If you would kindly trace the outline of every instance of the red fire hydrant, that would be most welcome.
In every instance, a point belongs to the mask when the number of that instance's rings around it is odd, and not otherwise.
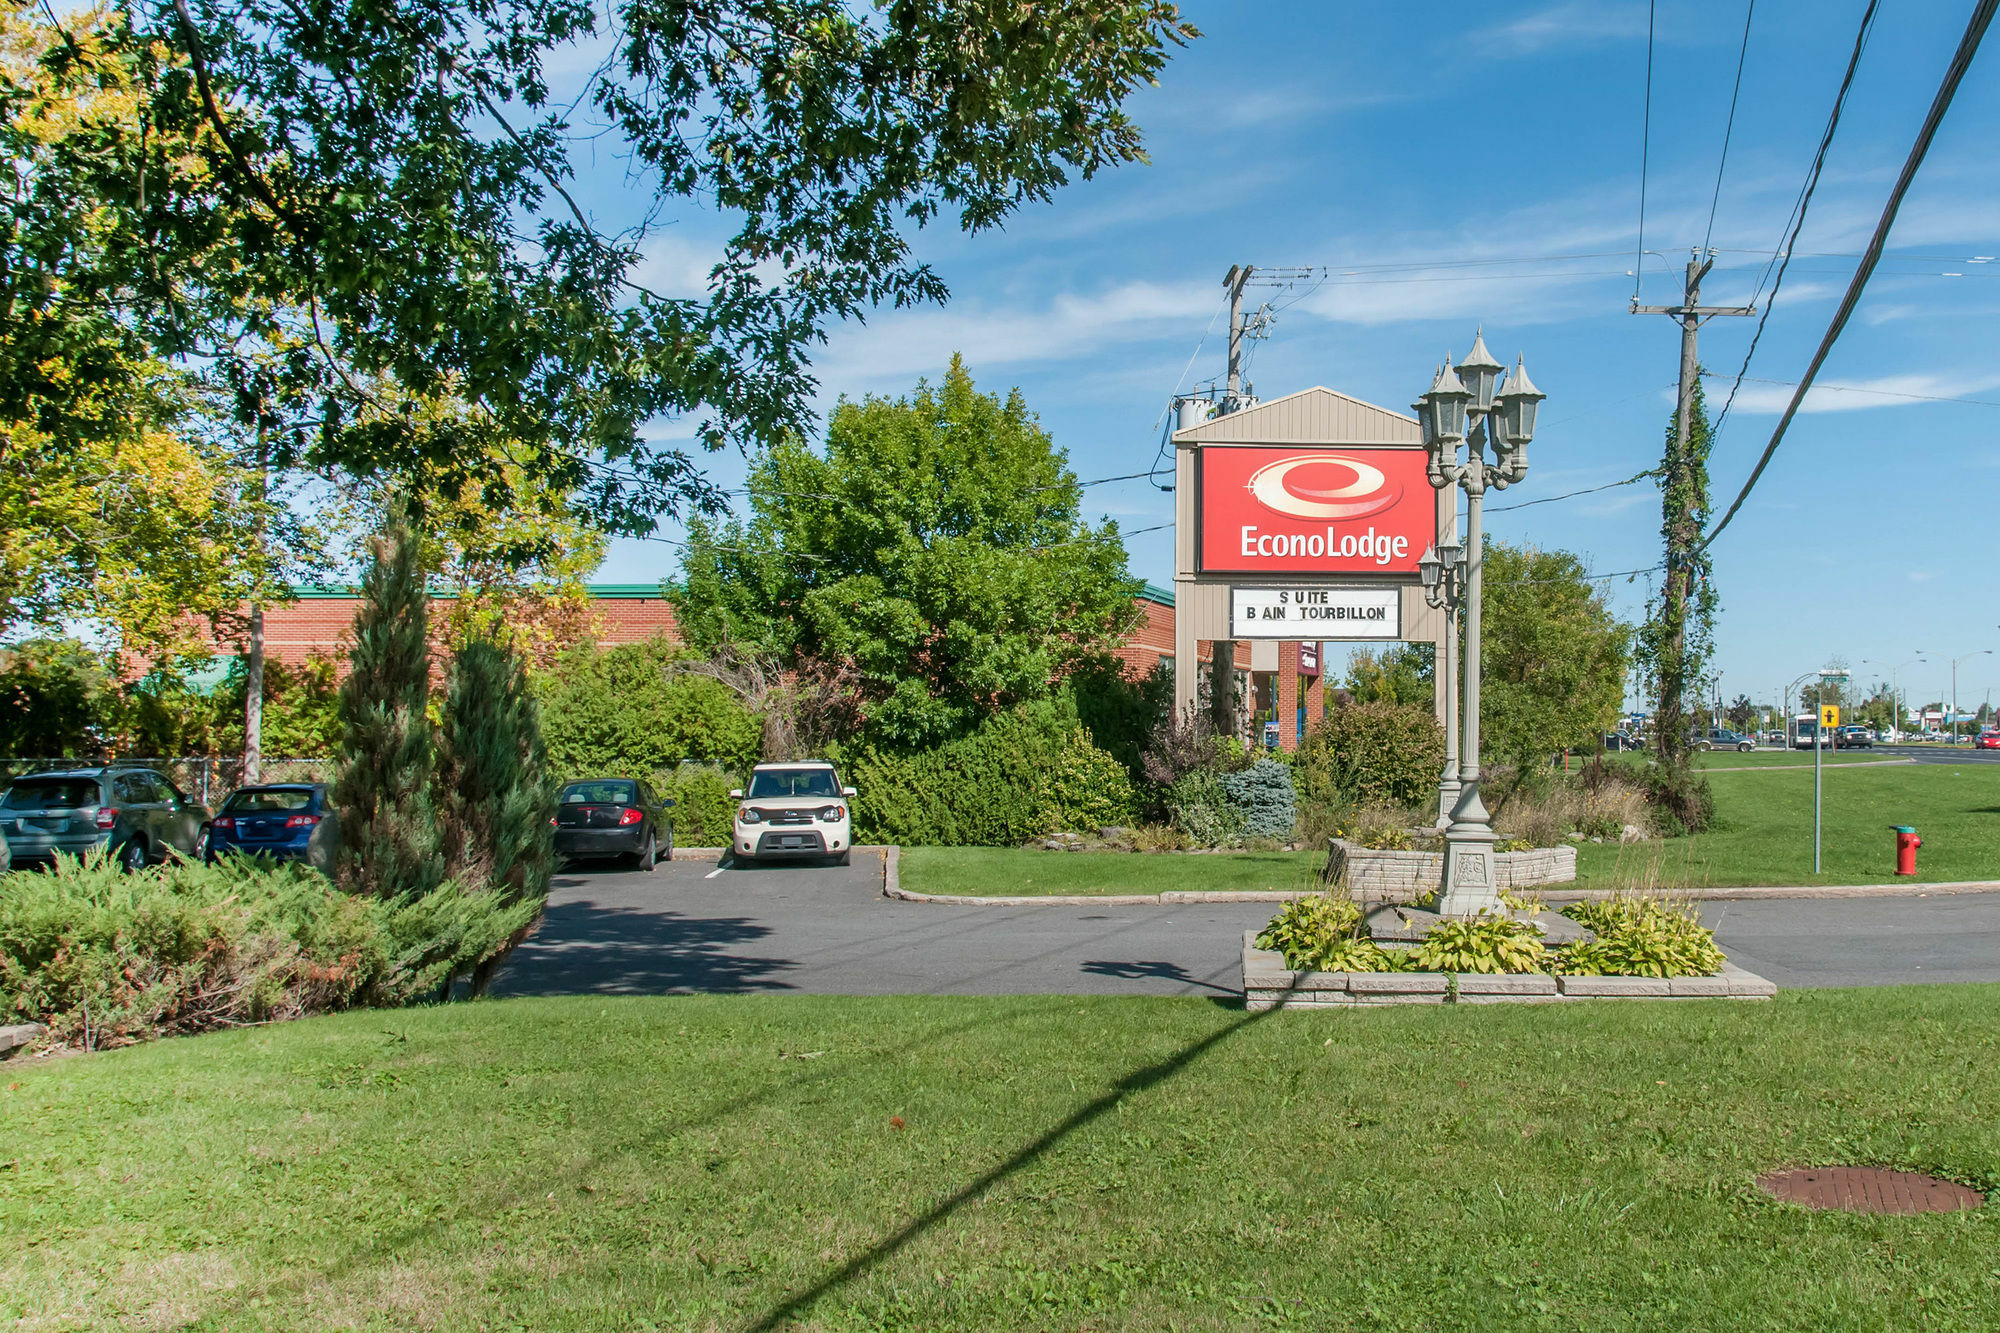
[[[1891,826],[1896,835],[1896,848],[1897,858],[1895,874],[1899,876],[1916,876],[1916,851],[1923,843],[1912,826]]]

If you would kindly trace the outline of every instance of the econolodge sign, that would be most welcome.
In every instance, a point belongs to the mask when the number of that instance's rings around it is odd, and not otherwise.
[[[1202,572],[1264,574],[1412,574],[1436,535],[1436,493],[1427,480],[1425,451],[1405,448],[1317,448],[1209,445],[1197,453],[1197,569]]]

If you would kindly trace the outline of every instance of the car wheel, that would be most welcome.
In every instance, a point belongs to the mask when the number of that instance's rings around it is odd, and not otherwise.
[[[1711,742],[1705,740],[1697,743],[1696,749],[1703,752],[1712,751],[1713,747]]]
[[[661,860],[671,862],[673,858],[674,844],[673,830],[669,827],[667,834],[665,846],[660,856]]]
[[[210,859],[211,829],[208,825],[203,825],[199,831],[190,855],[191,859],[204,862]]]
[[[637,869],[649,872],[654,869],[657,858],[657,848],[655,836],[649,833],[644,849],[639,855]]]
[[[134,839],[125,843],[119,855],[118,862],[121,868],[128,872],[135,872],[147,867],[149,860],[146,848],[141,841]]]
[[[1753,743],[1745,741],[1739,744],[1738,748],[1739,752],[1748,753],[1754,749]]]

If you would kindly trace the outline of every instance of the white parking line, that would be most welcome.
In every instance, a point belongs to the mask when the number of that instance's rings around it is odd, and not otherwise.
[[[712,879],[723,873],[723,868],[718,865],[718,868],[708,873],[704,878],[707,879]]]

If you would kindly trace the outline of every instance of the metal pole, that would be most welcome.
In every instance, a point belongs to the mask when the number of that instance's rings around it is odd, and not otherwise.
[[[1436,827],[1441,830],[1449,827],[1462,787],[1460,772],[1458,650],[1459,609],[1456,601],[1449,595],[1458,576],[1456,570],[1444,570],[1441,579],[1446,593],[1445,608],[1447,631],[1436,665],[1444,680],[1446,755],[1440,783],[1439,806]],[[1448,546],[1457,542],[1457,498],[1454,489],[1443,492],[1450,500],[1442,544]]]
[[[1813,873],[1816,877],[1821,871],[1822,787],[1823,754],[1825,737],[1824,692],[1825,678],[1823,674],[1819,679],[1816,701],[1819,711],[1814,734],[1815,774]]]

